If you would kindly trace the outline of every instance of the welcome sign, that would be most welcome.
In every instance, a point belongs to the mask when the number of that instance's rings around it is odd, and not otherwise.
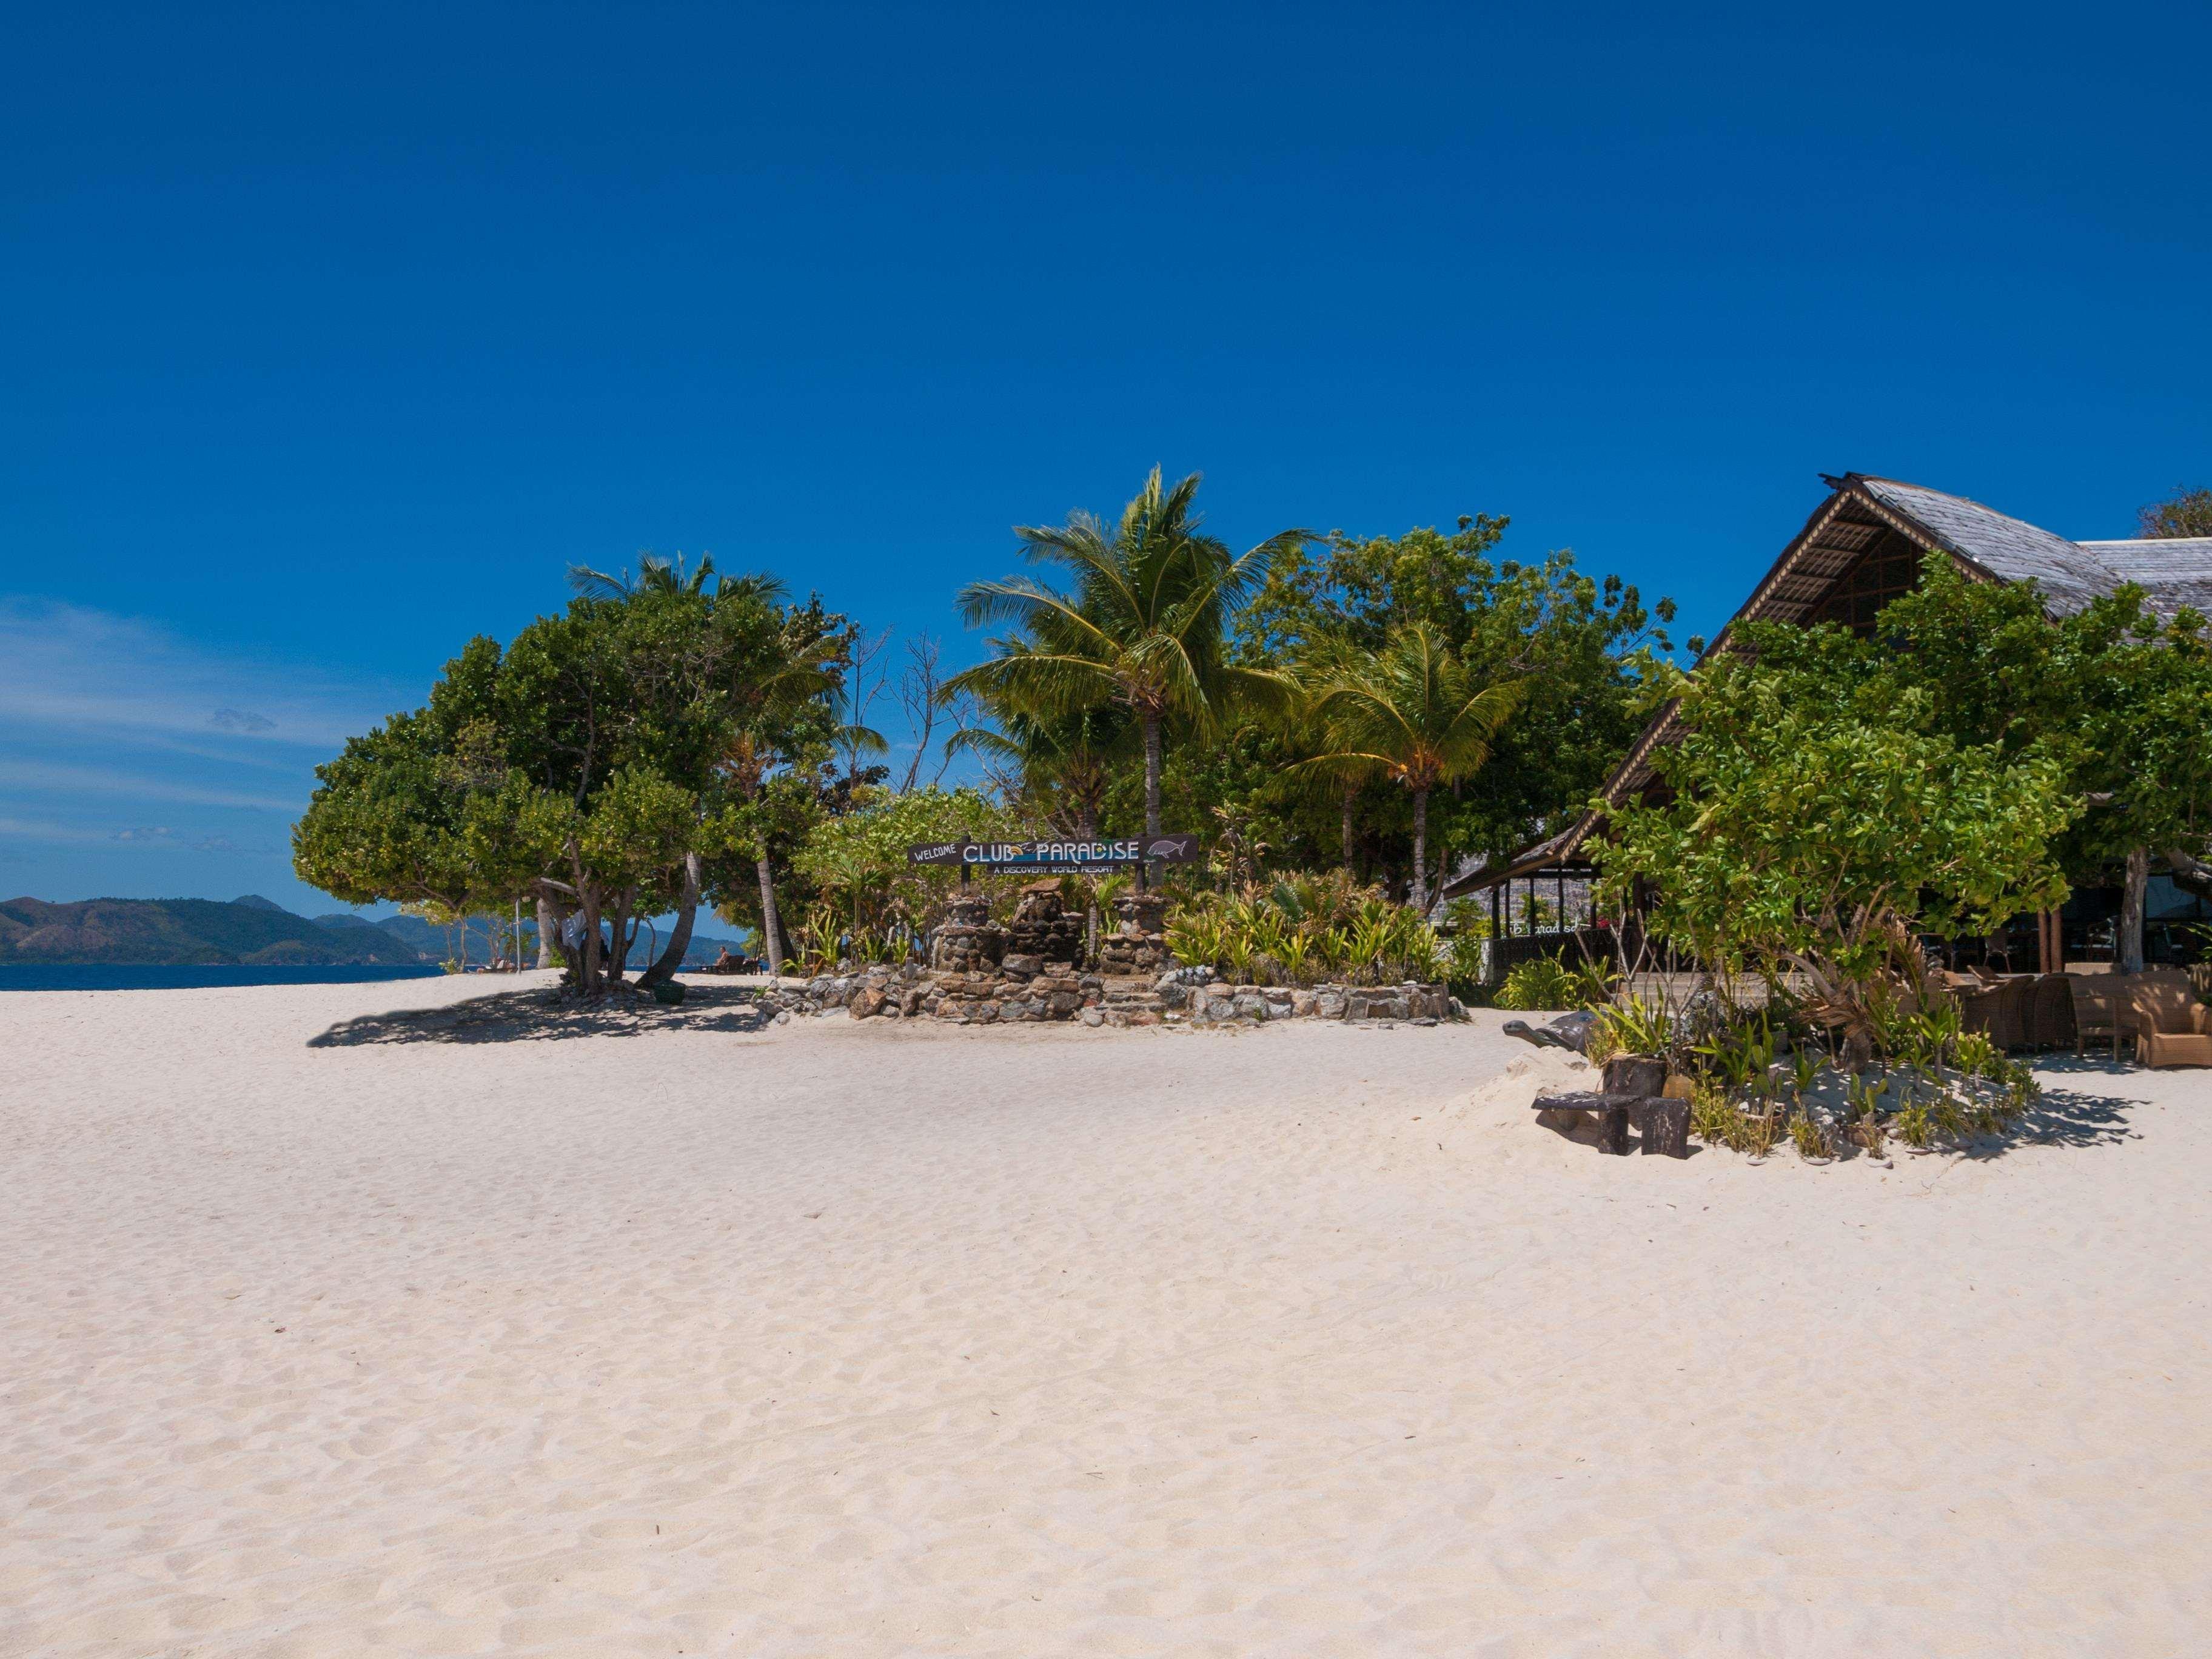
[[[1038,871],[1050,872],[1094,871],[1149,862],[1191,862],[1204,856],[1199,838],[1193,836],[1161,836],[1082,841],[957,842],[915,846],[908,849],[911,865],[959,866],[1002,872]]]

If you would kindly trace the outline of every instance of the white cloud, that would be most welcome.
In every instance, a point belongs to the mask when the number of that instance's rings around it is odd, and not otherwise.
[[[234,748],[242,759],[259,747],[331,751],[388,712],[386,691],[329,684],[295,669],[203,650],[152,623],[80,606],[0,599],[0,660],[9,665],[0,681],[0,723],[58,735],[120,738],[218,758]]]
[[[34,791],[51,795],[106,794],[187,805],[296,813],[306,806],[306,791],[289,798],[206,787],[118,770],[42,763],[27,763],[0,759],[0,785],[15,790]]]
[[[113,833],[48,820],[0,816],[0,836],[21,840],[61,844],[80,844],[115,840]]]

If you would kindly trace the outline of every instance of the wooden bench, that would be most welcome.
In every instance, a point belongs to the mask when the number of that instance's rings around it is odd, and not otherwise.
[[[1687,1158],[1689,1103],[1663,1096],[1584,1091],[1538,1097],[1532,1105],[1536,1112],[1589,1112],[1597,1116],[1599,1130],[1598,1150],[1609,1155],[1626,1155],[1629,1150],[1628,1133],[1632,1122],[1640,1130],[1643,1154]]]

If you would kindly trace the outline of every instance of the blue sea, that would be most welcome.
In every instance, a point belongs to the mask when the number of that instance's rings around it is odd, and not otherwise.
[[[258,966],[205,965],[11,964],[0,967],[0,991],[156,990],[372,982],[441,975],[442,969],[435,966],[352,965]]]

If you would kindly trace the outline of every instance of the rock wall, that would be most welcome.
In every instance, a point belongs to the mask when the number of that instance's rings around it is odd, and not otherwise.
[[[1031,957],[1040,963],[1077,965],[1083,962],[1085,948],[1085,925],[1084,916],[1065,912],[1057,880],[1036,883],[1024,888],[1013,920],[1006,929],[1007,945],[1004,961]]]
[[[765,992],[759,1000],[782,1013],[823,1013],[842,1007],[854,1018],[930,1018],[961,1024],[1079,1021],[1091,1025],[1131,1026],[1170,1023],[1213,1026],[1303,1018],[1425,1025],[1464,1018],[1465,1011],[1441,985],[1406,984],[1386,988],[1322,986],[1307,991],[1190,981],[1194,970],[1170,969],[1152,977],[1085,974],[1067,962],[1042,962],[1026,953],[1008,952],[1002,963],[971,970],[924,969],[915,964],[818,977],[804,987]]]
[[[1158,894],[1126,892],[1115,903],[1116,927],[1100,942],[1099,965],[1102,973],[1122,976],[1151,975],[1161,972],[1170,962],[1164,936],[1165,899]]]
[[[987,972],[999,963],[1006,953],[1006,931],[990,921],[988,898],[974,896],[955,899],[950,903],[946,918],[938,928],[932,945],[931,968],[957,973]]]

